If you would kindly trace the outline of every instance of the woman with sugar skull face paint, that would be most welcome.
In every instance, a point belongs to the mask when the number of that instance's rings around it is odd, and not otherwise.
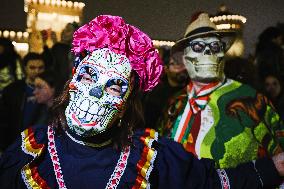
[[[148,36],[133,26],[126,24],[122,18],[115,16],[103,15],[96,18],[75,32],[73,43],[73,50],[77,57],[75,64],[73,78],[53,108],[54,118],[49,126],[35,126],[22,132],[22,137],[2,155],[0,162],[0,188],[58,188],[62,189],[71,188],[77,189],[102,188],[220,188],[254,188],[275,186],[280,180],[280,175],[284,175],[284,153],[271,159],[258,160],[254,163],[244,164],[236,169],[228,170],[214,170],[214,163],[208,160],[198,160],[191,154],[185,151],[181,145],[164,138],[159,138],[156,132],[151,129],[137,129],[143,122],[139,96],[141,92],[150,90],[157,85],[161,71],[161,61]],[[271,165],[267,169],[266,164]]]

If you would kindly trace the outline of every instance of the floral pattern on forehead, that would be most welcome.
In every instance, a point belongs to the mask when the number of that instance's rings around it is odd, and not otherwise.
[[[88,65],[88,66],[92,66],[103,69],[108,73],[106,74],[110,75],[114,74],[118,75],[126,80],[128,80],[130,75],[131,69],[132,69],[130,65],[129,59],[125,56],[117,54],[112,52],[108,49],[104,48],[99,50],[94,51],[88,56],[84,58],[80,67]],[[101,72],[103,71],[102,69]]]
[[[144,33],[137,28],[128,24],[126,24],[122,18],[117,16],[103,15],[97,17],[93,20],[87,24],[83,26],[76,31],[73,36],[73,51],[78,57],[81,53],[88,52],[92,52],[97,49],[107,48],[113,52],[119,54],[126,56],[129,59],[132,69],[138,74],[140,87],[144,91],[149,91],[157,85],[159,81],[159,77],[162,72],[162,65],[161,60],[157,51],[154,47],[152,42],[150,38]]]

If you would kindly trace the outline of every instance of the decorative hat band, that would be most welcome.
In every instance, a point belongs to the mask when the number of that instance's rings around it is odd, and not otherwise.
[[[186,34],[184,37],[188,37],[196,34],[208,32],[216,30],[215,28],[209,27],[202,27],[198,28]]]

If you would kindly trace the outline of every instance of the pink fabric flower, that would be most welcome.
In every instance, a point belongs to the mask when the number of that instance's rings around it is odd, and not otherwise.
[[[159,83],[159,78],[162,72],[162,63],[158,53],[155,49],[150,38],[144,33],[135,27],[125,23],[121,17],[108,15],[102,15],[97,17],[87,24],[82,26],[74,33],[73,38],[73,46],[72,51],[77,55],[86,50],[87,51],[91,52],[97,49],[104,48],[108,48],[114,52],[120,54],[124,55],[129,58],[132,68],[136,71],[139,76],[140,80],[140,86],[143,91],[148,91],[155,87]]]

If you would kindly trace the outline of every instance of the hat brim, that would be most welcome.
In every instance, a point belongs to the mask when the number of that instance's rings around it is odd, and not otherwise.
[[[200,37],[215,36],[219,37],[226,45],[225,50],[225,52],[229,50],[236,38],[237,34],[235,31],[219,31],[213,30],[215,31],[211,31],[195,34],[188,37],[183,38],[177,41],[176,42],[172,47],[171,52],[172,54],[179,51],[183,51],[188,45],[189,41]]]

